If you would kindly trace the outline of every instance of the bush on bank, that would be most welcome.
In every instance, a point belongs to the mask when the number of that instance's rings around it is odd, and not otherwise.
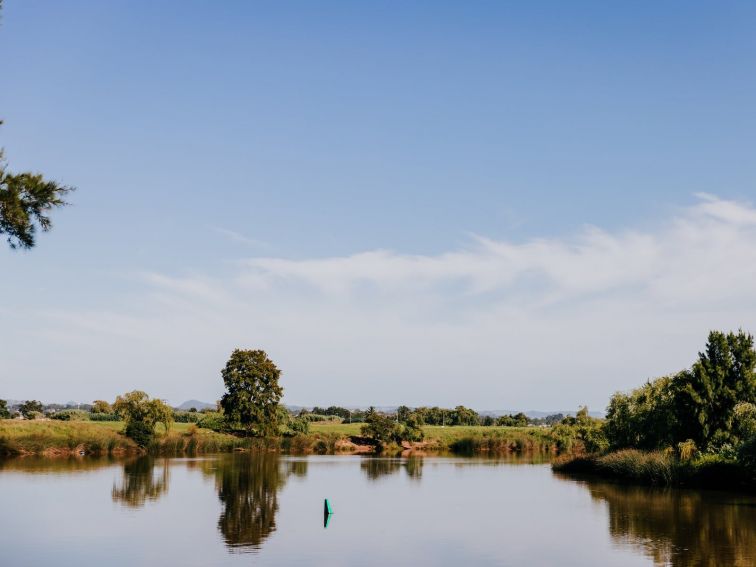
[[[682,486],[704,488],[717,488],[738,489],[752,491],[756,490],[756,473],[738,461],[713,454],[703,454],[687,461],[681,459],[671,451],[645,451],[628,449],[601,455],[588,455],[560,458],[552,464],[553,471],[562,473],[599,475],[603,477],[640,484],[663,486]]]

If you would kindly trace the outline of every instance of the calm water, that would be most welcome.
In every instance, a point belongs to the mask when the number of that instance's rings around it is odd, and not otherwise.
[[[674,490],[657,490],[574,480],[554,475],[548,465],[507,460],[424,457],[394,459],[340,456],[282,457],[275,455],[236,454],[194,459],[137,459],[126,461],[81,459],[61,461],[23,459],[0,461],[0,565],[332,565],[597,565],[608,566],[667,565],[756,566],[756,498],[738,495]],[[330,498],[335,512],[324,529],[323,498]]]

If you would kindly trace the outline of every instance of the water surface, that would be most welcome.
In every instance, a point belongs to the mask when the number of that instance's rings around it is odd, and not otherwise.
[[[283,457],[273,454],[235,454],[198,458],[109,460],[85,459],[58,460],[18,459],[0,461],[0,563],[10,565],[352,565],[591,565],[614,566],[659,565],[756,565],[756,499],[745,495],[668,489],[652,489],[573,479],[552,474],[548,464],[528,459],[494,459],[445,457],[378,458],[350,456]],[[335,512],[324,529],[323,499],[328,497]]]

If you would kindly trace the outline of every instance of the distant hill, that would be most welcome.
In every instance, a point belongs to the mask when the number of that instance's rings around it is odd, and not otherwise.
[[[189,400],[176,407],[178,409],[184,411],[194,408],[198,410],[207,409],[214,409],[217,405],[214,403],[210,403],[204,402],[197,400]]]

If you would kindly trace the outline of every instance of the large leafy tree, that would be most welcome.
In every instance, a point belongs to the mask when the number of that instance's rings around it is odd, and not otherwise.
[[[756,353],[752,336],[742,331],[727,333],[712,331],[709,335],[705,350],[699,354],[698,359],[691,367],[672,376],[658,378],[627,394],[619,393],[613,397],[608,408],[605,430],[611,445],[616,448],[633,447],[648,449],[667,447],[690,440],[699,448],[719,448],[726,444],[735,445],[749,437],[748,428],[750,409],[756,402]]]
[[[277,435],[279,423],[279,402],[283,394],[283,388],[278,384],[281,372],[263,350],[234,350],[221,374],[227,390],[220,402],[229,423],[242,425],[248,432],[260,435]]]
[[[674,388],[679,375],[662,377],[649,382],[627,394],[617,393],[613,396],[607,409],[607,417],[605,425],[605,431],[613,447],[618,448],[631,447],[647,449],[670,446],[679,441],[687,439],[680,431],[679,418],[675,409]]]
[[[366,412],[365,423],[361,428],[361,432],[363,436],[369,437],[381,443],[388,443],[395,440],[401,431],[401,427],[389,416],[378,412],[372,407]],[[382,447],[379,444],[378,448]]]
[[[712,331],[709,335],[705,351],[701,353],[691,369],[682,372],[676,377],[675,398],[683,437],[692,439],[702,446],[730,442],[733,432],[734,407],[740,402],[756,403],[756,354],[753,336],[742,331],[735,333]]]
[[[0,398],[0,419],[9,419],[11,416],[10,412],[7,406],[7,401],[5,400],[1,400]]]

